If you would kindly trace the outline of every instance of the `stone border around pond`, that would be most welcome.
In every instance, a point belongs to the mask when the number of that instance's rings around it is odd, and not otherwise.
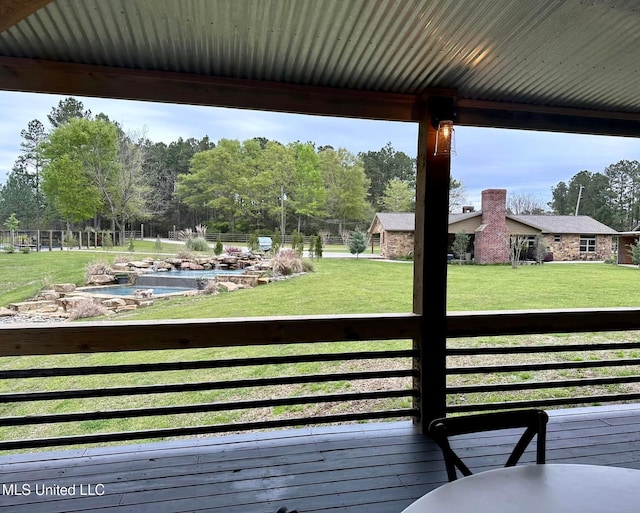
[[[0,319],[16,316],[22,323],[25,319],[33,318],[40,322],[49,319],[53,321],[65,320],[71,317],[72,311],[82,303],[91,302],[100,307],[106,308],[108,315],[152,306],[155,300],[178,296],[186,296],[204,294],[216,294],[221,290],[229,292],[244,288],[251,288],[274,281],[285,280],[305,273],[297,273],[287,276],[273,276],[271,262],[260,255],[249,252],[230,255],[224,254],[217,257],[175,258],[160,259],[146,258],[139,260],[127,260],[114,263],[111,268],[102,265],[100,274],[92,274],[88,276],[86,282],[88,286],[80,287],[70,283],[55,284],[52,289],[42,291],[33,299],[21,302],[11,303],[8,308],[0,307]],[[202,282],[211,283],[206,291],[196,288],[190,291],[154,295],[149,287],[141,287],[138,295],[130,296],[91,293],[92,286],[106,286],[118,284],[118,277],[126,277],[126,283],[135,286],[135,280],[137,276],[148,273],[175,270],[215,270],[245,270],[247,274],[222,274],[209,278],[203,278]]]

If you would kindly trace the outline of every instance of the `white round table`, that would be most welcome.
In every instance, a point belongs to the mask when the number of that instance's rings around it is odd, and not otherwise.
[[[537,465],[524,465],[481,472],[446,484],[425,495],[406,508],[403,513],[640,513],[640,470],[592,465],[558,464],[541,464]]]

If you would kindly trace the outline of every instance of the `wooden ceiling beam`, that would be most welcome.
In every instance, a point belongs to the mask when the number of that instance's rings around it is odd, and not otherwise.
[[[420,95],[399,94],[226,78],[170,72],[140,70],[8,57],[0,57],[0,90],[58,94],[236,108],[315,115],[381,120],[418,122],[420,118],[417,106],[426,97],[445,92],[450,95],[452,90],[431,89]],[[458,97],[456,101],[456,125],[602,135],[640,137],[640,113],[628,113],[465,99]]]
[[[413,121],[416,117],[415,111],[416,99],[414,95],[407,95],[311,86],[306,86],[260,81],[234,79],[169,72],[150,71],[18,58],[0,57],[0,90],[5,90],[111,98],[222,107],[230,107],[304,114],[400,121]]]
[[[458,99],[456,124],[464,126],[477,126],[482,127],[532,130],[597,135],[640,137],[640,113],[632,113],[608,111],[601,111],[582,109],[488,101]]]
[[[0,0],[0,33],[8,29],[35,12],[50,3],[53,0]]]

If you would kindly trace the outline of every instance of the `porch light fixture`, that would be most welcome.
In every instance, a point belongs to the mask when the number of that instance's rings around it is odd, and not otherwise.
[[[455,155],[454,135],[453,120],[443,120],[438,122],[434,154],[436,156],[440,156]]]
[[[429,98],[429,108],[431,115],[432,128],[436,129],[436,138],[434,152],[434,156],[446,156],[455,155],[454,125],[455,115],[454,97],[446,96],[435,96]]]

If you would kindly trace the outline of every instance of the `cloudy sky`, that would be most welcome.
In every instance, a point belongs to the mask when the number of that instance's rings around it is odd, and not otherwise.
[[[103,112],[129,130],[145,131],[151,141],[169,143],[179,138],[201,138],[207,135],[215,142],[222,138],[245,140],[259,136],[285,143],[298,140],[345,148],[353,153],[378,150],[390,142],[395,149],[415,158],[417,146],[417,124],[407,123],[357,120],[206,107],[76,97],[94,114]],[[539,132],[457,127],[455,135],[456,155],[452,159],[452,177],[464,183],[467,199],[466,203],[480,208],[480,191],[486,188],[506,188],[509,194],[528,194],[546,204],[551,198],[551,188],[561,181],[567,181],[582,169],[601,173],[607,165],[623,160],[640,160],[640,139],[545,133]],[[4,182],[20,151],[20,133],[31,119],[39,119],[48,127],[47,114],[64,96],[0,91],[0,182]]]

